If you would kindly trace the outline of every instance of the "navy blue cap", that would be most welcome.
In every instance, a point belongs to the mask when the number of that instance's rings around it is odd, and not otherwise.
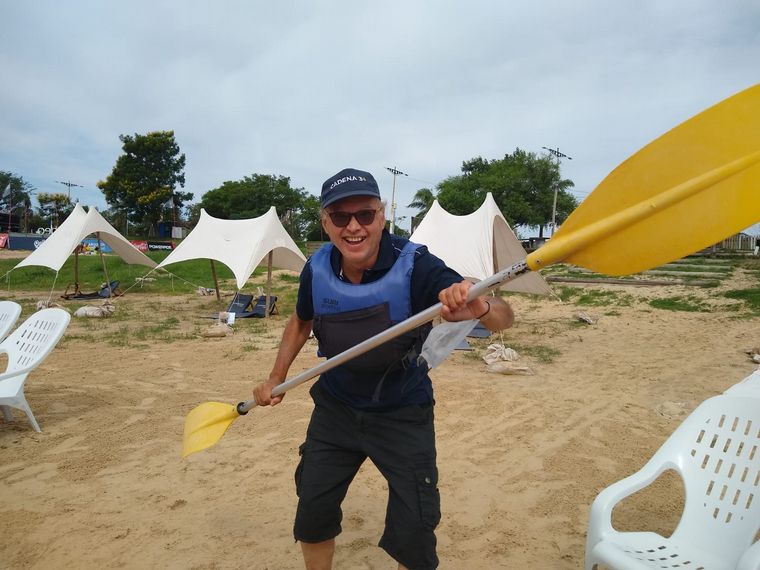
[[[377,183],[372,175],[367,172],[351,168],[347,168],[342,170],[325,181],[322,187],[321,200],[321,204],[323,208],[337,201],[348,197],[357,196],[370,196],[380,198],[380,194]]]

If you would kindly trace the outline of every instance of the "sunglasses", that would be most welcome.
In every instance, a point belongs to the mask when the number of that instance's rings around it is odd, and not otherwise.
[[[328,216],[329,216],[333,225],[340,228],[346,227],[350,222],[352,217],[355,218],[358,223],[363,226],[371,225],[374,221],[377,213],[381,208],[376,209],[365,209],[354,212],[337,211],[335,212],[328,212]]]

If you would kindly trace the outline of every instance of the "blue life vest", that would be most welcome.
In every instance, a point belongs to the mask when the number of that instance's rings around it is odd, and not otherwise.
[[[384,276],[371,283],[355,284],[339,280],[329,263],[333,244],[328,244],[316,252],[310,259],[312,275],[312,300],[314,313],[313,330],[319,344],[319,355],[330,358],[389,328],[411,316],[411,278],[418,244],[407,242],[393,265]],[[346,401],[369,396],[375,403],[380,400],[384,379],[396,376],[405,369],[416,366],[416,358],[431,327],[423,326],[387,342],[323,375],[330,391],[339,398],[344,394]]]

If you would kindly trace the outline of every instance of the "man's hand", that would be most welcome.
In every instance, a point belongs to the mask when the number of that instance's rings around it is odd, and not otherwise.
[[[440,292],[438,296],[439,300],[443,305],[441,314],[444,319],[450,321],[460,321],[473,319],[477,319],[489,310],[489,305],[485,297],[479,297],[467,303],[467,295],[469,290],[473,284],[468,281],[462,281],[448,287]]]
[[[274,380],[270,378],[269,380],[258,385],[253,390],[253,395],[258,406],[265,406],[269,405],[274,406],[280,403],[283,399],[285,394],[284,393],[278,396],[272,396],[272,390],[282,382],[278,380]]]

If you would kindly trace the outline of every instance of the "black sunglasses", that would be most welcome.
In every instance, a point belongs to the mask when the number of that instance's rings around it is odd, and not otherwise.
[[[377,209],[365,209],[354,212],[337,211],[335,212],[328,212],[331,222],[337,227],[342,228],[347,226],[350,222],[353,216],[359,224],[363,226],[371,225],[374,222],[376,214],[381,208]]]

